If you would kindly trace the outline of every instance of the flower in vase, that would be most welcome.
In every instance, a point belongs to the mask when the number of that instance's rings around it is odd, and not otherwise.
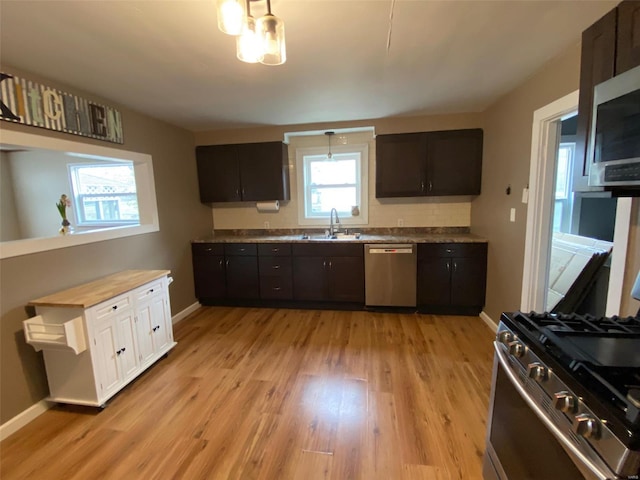
[[[60,234],[66,234],[69,230],[70,223],[67,219],[66,208],[71,206],[71,202],[67,196],[68,195],[62,194],[59,201],[55,204],[62,218],[62,226],[60,229]]]

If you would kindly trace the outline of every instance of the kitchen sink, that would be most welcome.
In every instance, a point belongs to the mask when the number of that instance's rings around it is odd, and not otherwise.
[[[360,239],[361,235],[360,233],[349,234],[341,233],[337,233],[333,235],[310,235],[304,234],[300,237],[304,240],[353,240]]]

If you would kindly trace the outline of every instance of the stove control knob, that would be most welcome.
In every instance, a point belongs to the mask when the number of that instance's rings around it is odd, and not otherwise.
[[[595,418],[587,414],[580,414],[575,417],[574,424],[574,429],[577,434],[585,438],[599,439],[600,435],[600,422]]]
[[[571,413],[575,412],[577,405],[576,398],[567,391],[561,391],[554,394],[554,399],[553,404],[556,409],[567,413]]]
[[[516,357],[521,357],[523,356],[525,352],[525,348],[523,344],[521,342],[517,341],[513,341],[513,342],[508,343],[508,348],[509,354],[510,354]]]
[[[547,368],[538,362],[535,362],[528,365],[527,369],[527,373],[528,377],[533,379],[539,382],[546,381],[548,378],[548,372]]]
[[[511,341],[513,340],[513,335],[511,332],[507,331],[502,331],[498,333],[497,338],[498,342],[499,342],[506,345]]]

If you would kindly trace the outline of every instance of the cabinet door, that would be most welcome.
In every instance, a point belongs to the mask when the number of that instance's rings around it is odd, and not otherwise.
[[[151,300],[151,306],[153,326],[152,327],[154,351],[157,353],[167,348],[173,341],[173,336],[170,309],[168,299],[168,291],[165,291],[165,295],[158,295]]]
[[[196,153],[200,199],[202,203],[237,201],[241,201],[240,178],[240,164],[238,158],[238,153],[236,145],[215,145],[211,146],[197,146]]]
[[[378,135],[376,139],[376,198],[391,197],[407,197],[424,195],[425,189],[425,172],[427,153],[426,133],[412,133],[410,134]]]
[[[476,306],[480,307],[484,306],[485,301],[486,279],[486,256],[482,257],[478,257],[456,258],[452,259],[451,292],[451,304],[458,306]]]
[[[226,285],[224,259],[222,252],[222,245],[218,244],[192,244],[193,266],[195,290],[196,297],[199,299],[220,299],[226,297]]]
[[[127,380],[137,373],[139,365],[139,361],[136,346],[136,334],[135,330],[134,313],[132,309],[127,311],[119,312],[116,318],[117,332],[117,336],[119,343],[116,352],[121,369],[123,380]]]
[[[328,257],[329,275],[328,280],[329,294],[329,298],[333,301],[364,303],[365,296],[364,287],[364,263],[362,257]]]
[[[288,154],[287,145],[280,142],[263,142],[265,143],[238,144],[238,151],[240,162],[241,195],[243,201],[289,200],[290,196],[289,189]]]
[[[95,353],[96,365],[96,378],[100,394],[98,398],[104,398],[112,391],[118,388],[122,381],[123,376],[120,372],[119,362],[116,353],[120,348],[117,332],[117,325],[114,320],[115,314],[112,316],[108,316],[101,319],[95,319],[94,330]]]
[[[259,288],[258,265],[256,256],[227,256],[225,260],[226,272],[227,298],[236,299],[259,299]]]
[[[328,296],[326,290],[327,263],[324,257],[314,256],[297,256],[292,259],[293,263],[293,296],[294,300],[309,301],[322,301],[326,300]]]
[[[627,0],[619,4],[617,8],[617,42],[616,51],[615,74],[618,75],[635,67],[640,65],[640,1],[631,1]]]
[[[480,195],[481,183],[483,133],[481,129],[469,129],[467,130],[458,130],[431,132],[427,134],[427,179],[426,194],[431,195]]]
[[[582,176],[575,179],[580,189],[587,189],[588,163],[585,163],[587,145],[591,122],[594,86],[613,77],[614,71],[616,40],[616,9],[615,8],[583,32],[580,71],[580,85],[576,140],[575,161],[577,165],[582,165]]]
[[[417,295],[417,301],[419,305],[450,305],[451,301],[451,267],[452,259],[448,258],[432,257],[425,257],[418,262]]]
[[[153,321],[154,314],[153,313],[152,301],[150,299],[138,303],[137,308],[136,322],[137,328],[137,336],[139,351],[139,356],[141,364],[145,364],[153,359],[155,355],[153,337],[153,330],[154,326]]]

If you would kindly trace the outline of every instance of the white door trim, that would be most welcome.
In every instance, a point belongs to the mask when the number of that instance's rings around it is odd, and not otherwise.
[[[577,110],[579,90],[577,90],[535,111],[533,119],[531,157],[529,184],[529,195],[525,241],[524,264],[520,311],[544,311],[549,264],[549,255],[552,206],[551,195],[547,193],[553,191],[555,171],[555,158],[558,141],[558,128],[554,123]],[[632,198],[619,198],[617,204],[609,286],[607,298],[606,315],[611,316],[620,312],[625,268],[627,255],[632,205]]]
[[[578,109],[578,90],[577,90],[535,111],[533,117],[531,156],[529,184],[529,194],[525,242],[523,281],[520,309],[525,312],[533,310],[540,311],[544,310],[546,284],[548,275],[549,239],[551,224],[552,203],[551,196],[544,193],[553,190],[554,176],[554,160],[558,142],[557,126],[553,123]]]

